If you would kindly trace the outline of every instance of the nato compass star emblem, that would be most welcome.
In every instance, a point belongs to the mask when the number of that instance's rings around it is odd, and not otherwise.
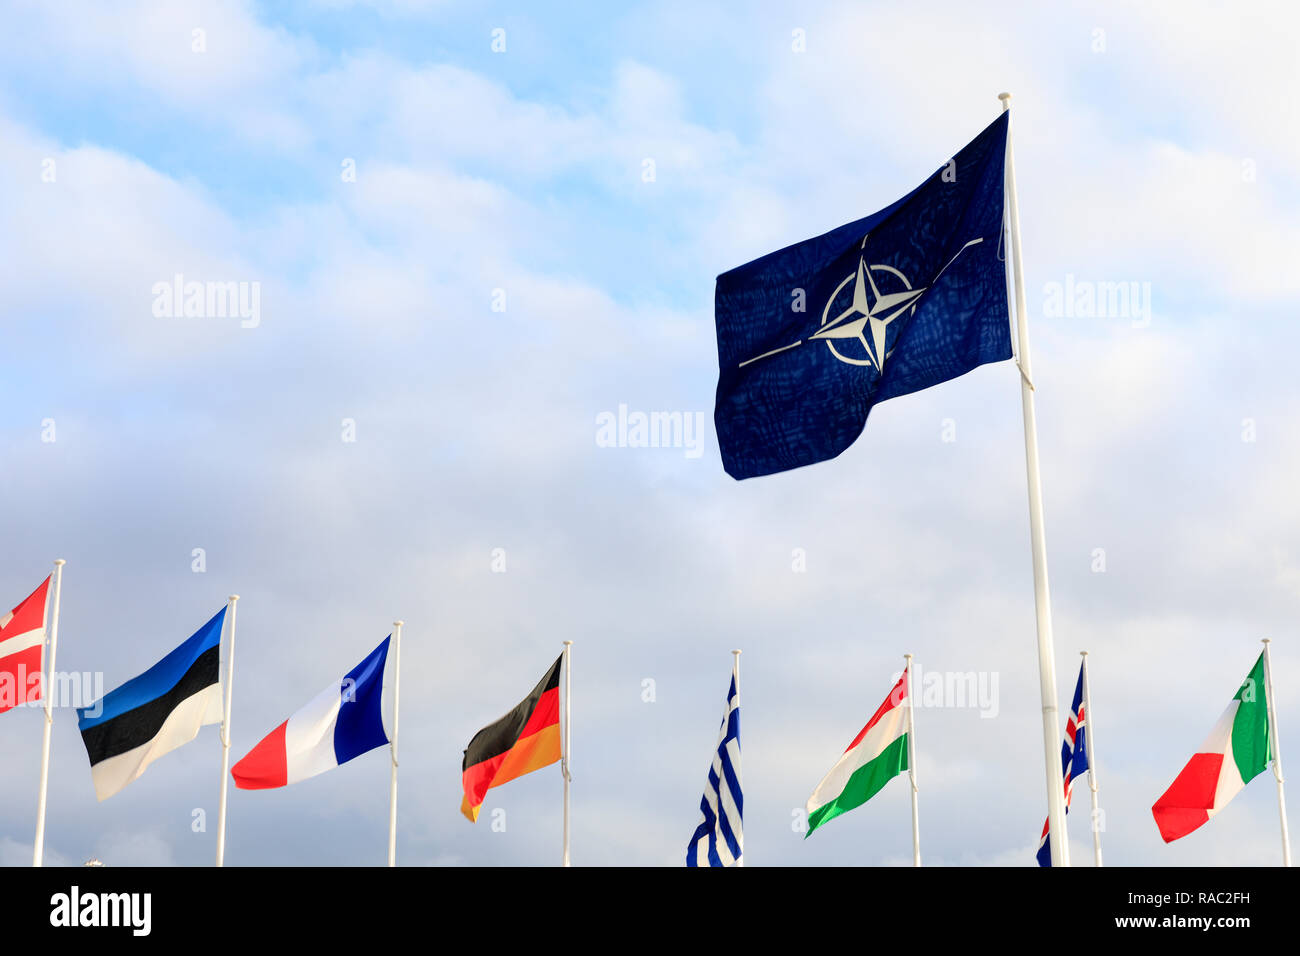
[[[823,310],[820,328],[808,337],[808,341],[824,341],[835,358],[843,363],[874,368],[879,375],[893,350],[890,327],[901,316],[914,314],[919,300],[930,287],[914,288],[904,273],[893,266],[867,263],[865,251],[861,251],[856,271],[845,277],[830,295]],[[803,339],[790,345],[775,349],[740,363],[739,368],[804,344]],[[983,241],[978,238],[966,243],[940,271],[935,280],[968,248]],[[868,237],[864,236],[859,250],[864,250]],[[881,291],[882,286],[890,291]]]
[[[832,353],[839,361],[854,365],[874,367],[878,373],[893,350],[886,348],[889,325],[909,310],[914,314],[916,302],[926,289],[914,289],[902,271],[887,265],[868,265],[864,256],[860,256],[856,275],[850,275],[841,281],[826,303],[820,329],[810,337],[814,340],[824,340]],[[902,291],[881,293],[877,281],[878,272],[883,282],[888,275],[894,285],[902,284]],[[832,309],[845,300],[844,291],[852,282],[852,290],[845,307],[832,319]],[[859,346],[862,357],[853,357],[859,350],[853,343],[854,339]]]

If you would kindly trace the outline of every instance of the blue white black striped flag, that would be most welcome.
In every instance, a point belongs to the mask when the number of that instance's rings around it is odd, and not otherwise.
[[[154,760],[194,739],[203,725],[221,723],[223,714],[222,688],[219,679],[219,658],[226,608],[222,609],[197,632],[151,668],[84,708],[78,708],[79,727],[90,761],[97,798],[102,802],[139,777]]]
[[[1070,714],[1068,718],[1062,750],[1065,812],[1068,814],[1072,792],[1072,781],[1088,771],[1088,758],[1086,724],[1083,697],[1083,670],[1081,666]],[[1052,867],[1049,833],[1049,821],[1045,821],[1041,836],[1037,859],[1039,866]]]
[[[741,777],[740,725],[737,664],[734,668],[716,751],[701,802],[702,819],[691,839],[686,855],[687,867],[709,866],[714,867],[743,866],[743,799]]]

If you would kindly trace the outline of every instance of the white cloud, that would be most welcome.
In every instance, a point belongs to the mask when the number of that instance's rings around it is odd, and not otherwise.
[[[512,820],[504,836],[457,817],[459,753],[471,733],[526,693],[566,635],[576,639],[577,861],[676,864],[693,827],[733,645],[743,645],[747,820],[754,863],[905,863],[907,798],[901,784],[804,844],[789,815],[882,698],[907,649],[928,668],[997,672],[1002,699],[996,720],[959,708],[920,711],[923,849],[930,863],[1029,864],[1044,808],[1017,376],[1004,365],[874,409],[864,437],[837,462],[740,485],[721,475],[711,437],[706,457],[595,446],[594,414],[618,406],[710,411],[713,386],[712,275],[749,257],[872,210],[914,184],[995,113],[999,88],[1014,88],[1063,708],[1081,647],[1090,648],[1111,862],[1272,862],[1276,842],[1263,779],[1201,834],[1163,847],[1147,812],[1230,697],[1265,634],[1285,635],[1300,576],[1300,510],[1293,505],[1291,329],[1221,304],[1286,312],[1297,290],[1279,250],[1294,247],[1294,199],[1269,175],[1245,185],[1229,145],[1133,126],[1132,117],[1171,92],[1134,85],[1123,118],[1058,61],[1088,58],[1089,27],[1039,10],[1009,28],[953,6],[938,31],[920,29],[910,9],[809,14],[809,54],[764,47],[754,130],[698,118],[709,89],[633,56],[616,58],[600,91],[577,102],[516,92],[503,79],[447,63],[410,64],[376,51],[329,57],[236,6],[211,22],[210,43],[229,36],[201,76],[169,43],[188,11],[96,34],[97,15],[51,44],[55,61],[110,71],[205,137],[218,129],[251,131],[250,177],[284,166],[306,170],[312,188],[245,209],[196,175],[7,118],[0,158],[15,195],[0,213],[5,320],[25,361],[6,432],[13,501],[1,578],[21,581],[51,548],[70,559],[62,661],[120,676],[155,656],[231,589],[243,593],[235,749],[250,744],[379,641],[394,615],[406,618],[402,859],[447,864],[552,862],[558,845],[558,776],[537,774],[493,795]],[[212,836],[191,831],[189,812],[214,800],[212,735],[157,764],[127,795],[96,805],[72,720],[56,721],[59,774],[51,846],[92,848],[110,864],[208,862]],[[382,856],[387,757],[379,753],[295,789],[232,796],[231,862],[377,862]],[[160,327],[148,312],[150,285],[174,272],[264,281],[265,322],[256,330]],[[1158,303],[1152,325],[1039,317],[1034,287],[1070,272],[1081,278],[1152,280]],[[1233,118],[1272,153],[1286,157],[1266,110]],[[1119,73],[1124,42],[1146,21],[1106,16]],[[4,779],[0,806],[26,806],[29,782]],[[641,188],[640,161],[658,159],[658,192]],[[52,413],[61,441],[43,447],[36,424]],[[208,577],[189,573],[192,547],[208,548]],[[1278,674],[1299,673],[1300,661],[1279,642]],[[58,184],[38,181],[43,157],[58,160]],[[357,419],[358,442],[340,441],[341,418]],[[357,183],[337,179],[346,156],[357,158]],[[22,844],[9,838],[0,860],[21,864]],[[506,548],[509,572],[490,571],[494,547]],[[1107,573],[1089,570],[1094,548],[1106,548]],[[1258,419],[1258,440],[1240,440],[1244,417]],[[793,548],[806,550],[808,573],[791,571]],[[646,676],[660,687],[654,705],[639,696]],[[944,418],[957,421],[957,442],[939,440]],[[495,287],[509,295],[504,314],[489,308]],[[28,815],[0,817],[18,835]]]

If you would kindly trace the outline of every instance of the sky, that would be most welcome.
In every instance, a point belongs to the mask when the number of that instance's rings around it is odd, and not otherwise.
[[[881,208],[919,184],[992,120],[1010,90],[1062,715],[1088,650],[1103,848],[1107,865],[1276,865],[1281,859],[1275,784],[1262,774],[1207,826],[1165,846],[1149,810],[1209,731],[1270,637],[1282,750],[1300,738],[1296,612],[1300,597],[1300,399],[1294,385],[1300,249],[1299,14],[1292,3],[1007,3],[997,15],[960,3],[751,3],[669,2],[608,5],[319,0],[10,5],[0,34],[0,442],[7,468],[0,515],[0,600],[13,607],[65,558],[57,666],[106,691],[148,668],[239,593],[231,761],[359,661],[403,619],[398,862],[411,865],[552,865],[560,861],[562,780],[556,766],[490,791],[477,825],[459,816],[461,752],[475,732],[520,700],[573,640],[572,857],[575,865],[680,865],[696,823],[736,647],[740,649],[746,865],[907,865],[912,857],[906,780],[804,839],[799,816],[809,793],[878,706],[911,652],[923,674],[973,675],[986,701],[939,696],[915,711],[921,847],[927,865],[1032,865],[1046,807],[1019,376],[1009,361],[877,407],[856,444],[835,461],[739,483],[723,473],[711,417],[718,369],[711,300],[718,273]],[[205,866],[213,860],[221,752],[214,726],[99,804],[70,706],[54,711],[46,862]],[[390,756],[382,750],[280,791],[230,791],[227,865],[381,865],[386,858]],[[0,717],[0,865],[31,862],[42,714],[22,708]],[[698,443],[624,448],[599,440],[598,421],[622,408],[701,421]],[[241,289],[245,313],[188,315],[165,299],[175,278]],[[1069,834],[1076,863],[1091,864],[1086,785],[1077,784]],[[1130,306],[1088,309],[1080,297],[1121,284]]]

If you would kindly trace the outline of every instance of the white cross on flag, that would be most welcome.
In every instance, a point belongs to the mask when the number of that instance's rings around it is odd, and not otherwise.
[[[48,576],[36,590],[9,613],[0,616],[0,714],[20,704],[41,699],[42,667],[42,656],[45,637],[45,622],[48,586],[51,580]]]

